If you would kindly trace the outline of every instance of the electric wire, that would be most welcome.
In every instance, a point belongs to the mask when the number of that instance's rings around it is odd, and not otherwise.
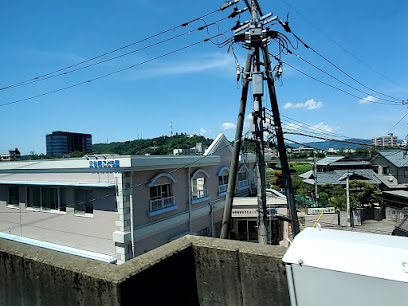
[[[29,97],[0,104],[0,108],[1,107],[18,103],[30,100],[37,98],[55,93],[69,89],[95,81],[100,79],[105,78],[118,73],[134,68],[170,55],[192,47],[202,43],[208,41],[212,38],[220,36],[222,34],[219,34],[205,39],[174,50],[158,56],[149,59],[118,70],[87,80],[54,90],[43,93]],[[230,30],[226,31],[227,32]]]
[[[165,34],[179,28],[184,27],[194,22],[198,21],[215,13],[220,11],[220,8],[211,12],[205,14],[201,16],[176,26],[139,40],[129,44],[113,50],[104,53],[93,57],[72,65],[67,66],[51,72],[29,79],[20,82],[5,86],[0,88],[0,91],[3,90],[20,86],[25,84],[48,76],[86,63],[105,56],[119,51],[130,47]]]
[[[291,54],[298,58],[309,65],[339,82],[344,85],[350,88],[377,99],[389,102],[395,103],[397,101],[393,100],[385,99],[374,95],[365,91],[359,89],[343,81],[329,73],[318,67],[304,58],[288,49],[287,50],[288,54]],[[367,98],[362,99],[369,102],[371,101]]]
[[[367,103],[373,103],[378,104],[389,105],[398,106],[403,105],[403,102],[391,102],[387,103],[378,101],[370,101],[366,98],[363,98],[356,95],[340,88],[323,81],[306,73],[291,65],[286,62],[279,59],[273,55],[272,55],[276,60],[280,60],[280,61],[293,69],[298,72],[322,84],[330,87],[334,89],[356,98],[360,100],[367,101]]]
[[[40,79],[36,79],[31,81],[27,81],[27,82],[19,86],[27,85],[38,82],[66,75],[98,65],[130,55],[140,51],[148,49],[173,40],[184,36],[189,35],[194,32],[199,31],[214,25],[218,25],[218,21],[219,22],[223,21],[229,18],[225,17],[220,19],[205,26],[199,27],[192,30],[187,31],[178,35],[168,38],[152,44],[148,45],[126,53],[109,58],[84,66],[80,67],[64,72],[52,75],[47,76]]]
[[[310,24],[327,38],[340,48],[347,53],[356,60],[367,67],[371,70],[377,74],[381,76],[390,82],[394,83],[395,85],[400,86],[399,84],[392,80],[390,78],[379,72],[369,65],[350,52],[324,32],[313,23],[307,18],[298,10],[293,6],[290,4],[285,0],[279,0],[281,1],[291,8],[303,18]]]
[[[317,139],[330,141],[342,143],[346,143],[350,144],[359,145],[367,147],[372,147],[384,149],[397,149],[394,147],[387,147],[389,146],[379,147],[378,146],[371,144],[366,144],[353,141],[341,140],[332,138],[328,138],[315,135],[311,135],[303,133],[295,132],[285,132],[285,134],[288,134],[302,136],[311,138],[315,138]]]
[[[296,129],[302,128],[300,127],[304,126],[309,130],[313,131],[313,133],[317,133],[322,135],[326,135],[332,137],[339,137],[345,139],[351,139],[354,137],[346,136],[342,135],[324,130],[319,128],[320,127],[310,125],[306,123],[289,117],[282,114],[280,114],[281,118],[287,118],[284,120],[281,119],[282,122],[286,123],[287,126],[288,124],[287,119],[289,123],[293,123],[297,125]],[[269,117],[268,118],[273,121],[273,115],[271,110],[267,108],[265,108],[266,113]]]

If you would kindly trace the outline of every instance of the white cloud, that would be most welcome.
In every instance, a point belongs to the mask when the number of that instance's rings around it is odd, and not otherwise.
[[[377,100],[379,99],[373,96],[369,95],[367,97],[360,100],[359,99],[359,104],[367,104],[371,103],[379,101]]]
[[[207,130],[203,129],[205,128],[200,128],[200,135],[203,135],[207,133]]]
[[[157,67],[144,70],[143,73],[138,72],[137,74],[132,75],[132,79],[136,80],[141,78],[162,76],[177,75],[189,74],[213,70],[217,70],[228,71],[228,69],[235,69],[235,63],[233,57],[229,54],[220,54],[212,54],[205,56],[198,56],[199,60],[193,59],[185,59],[182,61],[175,61],[171,62],[169,61]]]
[[[322,131],[322,130],[326,132],[333,132],[334,130],[334,128],[329,126],[330,125],[325,124],[322,122],[319,123],[311,127],[310,129],[317,131]]]
[[[226,122],[222,124],[222,129],[225,130],[235,129],[236,125],[235,127],[235,124],[228,122]]]
[[[295,108],[303,108],[307,110],[311,110],[318,109],[322,107],[323,107],[323,102],[317,101],[313,100],[315,99],[311,99],[303,103],[298,103],[294,104],[290,102],[289,102],[284,105],[284,109]]]

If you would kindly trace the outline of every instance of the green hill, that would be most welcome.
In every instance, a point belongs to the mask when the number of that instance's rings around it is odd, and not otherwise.
[[[156,155],[168,155],[173,153],[173,149],[177,148],[186,149],[195,147],[196,143],[203,143],[203,147],[208,147],[212,142],[213,140],[200,135],[188,136],[182,133],[170,137],[168,136],[162,136],[151,139],[139,139],[130,141],[93,144],[94,154],[109,154],[132,155],[143,155],[147,154]]]

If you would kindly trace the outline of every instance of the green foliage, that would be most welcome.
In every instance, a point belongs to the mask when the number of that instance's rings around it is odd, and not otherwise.
[[[356,200],[361,204],[369,204],[371,205],[380,201],[380,197],[382,193],[378,186],[373,184],[369,184],[363,181],[353,180],[351,181],[350,182],[350,187],[351,193]]]
[[[302,163],[290,162],[289,165],[290,169],[296,171],[294,172],[302,173],[306,172],[310,170],[312,170],[312,165],[309,163]]]
[[[48,159],[52,159],[53,158],[42,153],[41,154],[37,154],[33,151],[31,151],[29,157],[30,160]]]
[[[365,204],[371,204],[378,203],[381,199],[380,197],[382,193],[377,185],[367,183],[363,181],[353,180],[350,183],[350,203],[351,209],[355,209]],[[328,204],[333,206],[341,210],[346,210],[346,190],[340,185],[335,185],[327,184],[319,187],[319,196],[321,201],[327,200]]]
[[[107,144],[102,143],[93,145],[94,151],[97,154],[109,154],[132,155],[143,155],[147,154],[156,155],[169,155],[173,153],[173,149],[178,148],[185,149],[195,147],[196,143],[202,142],[204,146],[209,146],[214,140],[197,135],[190,137],[182,133],[171,137],[166,136],[162,136],[151,139],[140,139],[131,141],[119,142],[115,142]]]
[[[293,193],[296,195],[300,195],[304,197],[310,197],[310,194],[311,196],[313,190],[313,186],[304,182],[298,177],[293,177],[292,182]]]
[[[82,157],[86,154],[85,152],[75,151],[71,153],[66,156],[66,157],[71,158],[78,158]]]

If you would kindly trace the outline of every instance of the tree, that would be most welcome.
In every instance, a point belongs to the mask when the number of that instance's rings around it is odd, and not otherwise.
[[[360,204],[360,206],[364,204],[372,205],[375,203],[379,203],[381,199],[380,197],[382,193],[378,186],[373,184],[370,184],[366,182],[357,180],[353,180],[351,181],[350,182],[350,188],[353,199],[354,197]]]

